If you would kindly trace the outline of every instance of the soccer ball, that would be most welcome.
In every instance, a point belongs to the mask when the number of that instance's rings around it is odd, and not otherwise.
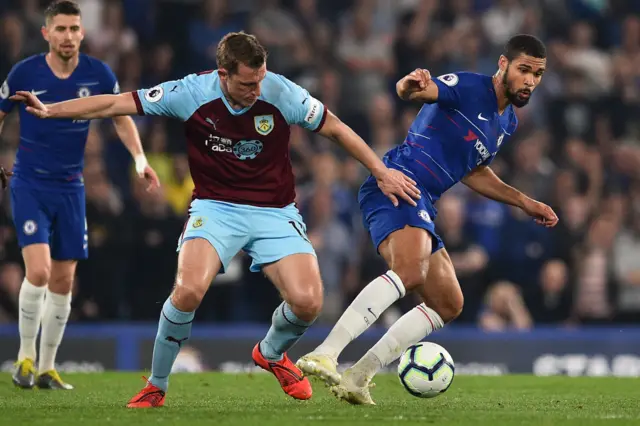
[[[423,398],[433,398],[446,391],[450,386],[453,380],[455,372],[454,363],[451,356],[442,346],[429,342],[421,342],[408,348],[401,357],[398,367],[398,375],[401,383],[409,393],[415,396]]]

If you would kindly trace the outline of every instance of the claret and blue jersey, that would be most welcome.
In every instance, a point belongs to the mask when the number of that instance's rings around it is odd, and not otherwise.
[[[19,104],[20,138],[11,183],[11,194],[13,218],[21,247],[38,243],[50,244],[52,258],[57,260],[82,259],[88,257],[88,244],[85,211],[84,183],[82,178],[84,151],[89,129],[89,120],[56,119],[50,120],[40,119],[26,112],[24,104]],[[0,111],[10,113],[16,104],[8,98],[18,91],[30,91],[46,104],[99,94],[119,93],[116,77],[106,64],[89,56],[80,54],[78,65],[68,78],[60,79],[53,73],[46,60],[46,54],[39,54],[23,60],[14,66],[0,88]]]
[[[462,179],[476,167],[490,164],[500,149],[516,130],[518,122],[514,107],[510,105],[500,114],[491,76],[462,72],[443,75],[433,80],[438,87],[438,99],[434,104],[424,104],[411,126],[403,143],[389,151],[383,158],[385,165],[402,171],[417,181],[423,195],[417,208],[404,203],[397,209],[388,203],[377,187],[375,180],[371,177],[364,183],[360,191],[359,198],[363,213],[365,226],[369,229],[376,248],[392,232],[408,225],[427,229],[435,238],[434,251],[442,247],[442,242],[435,232],[433,224],[437,211],[434,204],[442,194]]]
[[[252,271],[259,271],[263,265],[297,253],[315,253],[306,235],[306,227],[294,203],[295,196],[294,179],[289,153],[290,125],[298,125],[311,131],[320,131],[327,115],[324,105],[299,86],[282,76],[268,72],[261,84],[261,95],[253,105],[239,110],[233,109],[222,92],[220,79],[217,70],[192,75],[132,93],[139,114],[172,117],[183,121],[190,168],[195,187],[188,220],[178,245],[179,251],[184,241],[195,238],[203,238],[210,242],[220,257],[224,270],[238,251],[243,250],[253,258]]]

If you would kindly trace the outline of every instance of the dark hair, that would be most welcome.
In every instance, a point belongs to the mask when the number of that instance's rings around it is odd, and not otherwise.
[[[526,34],[520,34],[511,38],[505,45],[503,54],[510,62],[522,54],[529,56],[542,59],[546,58],[546,48],[543,42],[535,36]]]
[[[67,15],[80,16],[81,12],[78,4],[73,1],[67,0],[58,0],[50,4],[46,9],[44,13],[46,22],[58,15]]]
[[[232,32],[224,36],[217,46],[216,59],[218,68],[223,68],[230,74],[236,73],[238,69],[238,65],[241,63],[251,68],[259,68],[266,62],[267,54],[265,49],[254,35],[243,33],[245,32]]]

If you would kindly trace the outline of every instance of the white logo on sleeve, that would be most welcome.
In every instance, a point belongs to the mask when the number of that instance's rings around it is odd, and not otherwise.
[[[314,123],[320,113],[322,107],[320,101],[310,96],[305,103],[308,103],[307,107],[307,111],[305,116],[304,121],[310,124]]]
[[[438,77],[437,78],[446,85],[450,87],[456,86],[459,81],[459,77],[455,74],[451,73],[450,74],[446,74]]]
[[[478,115],[478,119],[485,121],[489,121],[488,119],[482,116],[482,113],[479,113]]]
[[[120,87],[118,82],[116,80],[116,82],[113,88],[113,94],[119,94],[120,92]]]
[[[10,93],[8,82],[5,80],[0,88],[0,98],[5,99],[6,99],[9,97]]]
[[[148,102],[153,103],[160,101],[162,99],[164,92],[162,87],[160,86],[156,86],[147,90],[145,93],[145,98]]]

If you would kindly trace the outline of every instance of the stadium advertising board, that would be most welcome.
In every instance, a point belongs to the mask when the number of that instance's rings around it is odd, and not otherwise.
[[[621,376],[640,377],[640,329],[582,329],[573,331],[546,329],[529,332],[483,333],[473,329],[451,329],[437,333],[431,340],[444,346],[451,354],[455,362],[457,374],[481,375],[500,375],[514,373],[544,375],[596,376]],[[58,361],[61,371],[149,370],[156,330],[155,325],[105,325],[91,326],[70,325],[59,351]],[[184,346],[175,367],[177,371],[204,371],[213,370],[229,372],[260,371],[252,364],[251,351],[256,342],[264,336],[267,326],[201,326],[194,326],[192,338]],[[19,344],[16,326],[2,326],[0,330],[0,364],[5,372],[11,370]],[[354,362],[371,347],[384,331],[374,329],[349,345],[340,358],[342,369]],[[327,329],[318,327],[311,330],[290,353],[293,360],[316,347],[326,335]]]

